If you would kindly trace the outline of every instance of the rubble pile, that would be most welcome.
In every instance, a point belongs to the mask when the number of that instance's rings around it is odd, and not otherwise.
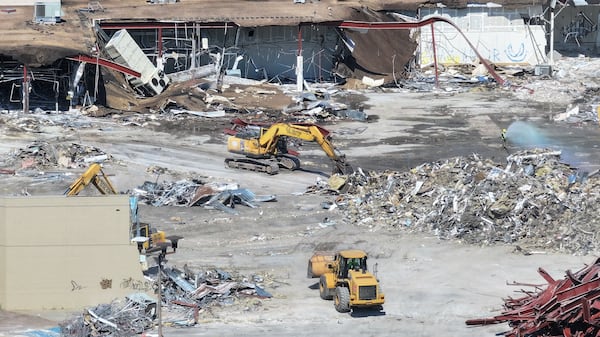
[[[261,284],[267,281],[264,276],[256,275],[249,277],[230,273],[222,270],[212,269],[193,271],[185,264],[182,271],[176,268],[164,268],[163,272],[167,277],[163,284],[163,299],[169,312],[164,316],[168,325],[189,326],[196,324],[201,310],[210,307],[231,305],[243,298],[251,297],[263,299],[273,297]]]
[[[336,197],[335,203],[353,223],[375,230],[381,229],[426,232],[432,233],[441,239],[457,239],[470,244],[490,245],[496,243],[518,244],[523,247],[582,254],[600,251],[600,242],[597,236],[600,175],[596,172],[580,172],[560,161],[560,151],[534,149],[516,153],[507,157],[507,164],[502,164],[480,158],[476,153],[470,156],[423,164],[407,172],[364,172],[360,170],[347,178],[347,193]]]
[[[529,336],[567,337],[572,336],[600,336],[599,318],[600,314],[598,295],[600,284],[600,260],[596,260],[594,264],[588,266],[574,273],[568,270],[564,280],[554,280],[542,267],[538,271],[548,284],[546,288],[542,290],[542,286],[516,283],[513,285],[533,287],[531,291],[521,290],[525,295],[519,298],[508,297],[504,304],[505,311],[500,315],[490,318],[466,320],[466,325],[487,325],[508,322],[512,329],[500,334],[508,337]]]
[[[62,336],[84,337],[93,336],[127,337],[141,333],[146,330],[153,327],[154,314],[154,310],[149,310],[147,306],[128,297],[125,301],[114,301],[110,304],[101,304],[93,308],[84,309],[83,314],[75,317],[59,324]]]
[[[86,167],[93,162],[105,161],[110,159],[110,155],[95,147],[91,146],[86,146],[75,143],[65,144],[53,144],[42,141],[35,141],[24,148],[13,151],[3,158],[2,167],[14,169],[15,171],[33,169],[41,170],[58,167],[69,168],[77,168]]]
[[[45,111],[37,107],[31,114],[26,114],[15,112],[5,113],[3,110],[0,114],[0,123],[6,125],[8,130],[15,133],[26,132],[37,133],[44,132],[44,128],[51,127],[60,126],[66,129],[79,129],[91,127],[91,122],[77,113],[72,113],[71,111],[56,113]]]
[[[565,112],[553,116],[553,120],[557,122],[564,122],[570,124],[574,124],[578,125],[585,124],[591,124],[598,125],[600,121],[599,122],[600,112],[600,104],[595,97],[590,104],[577,105],[573,107],[569,107]]]
[[[154,328],[156,324],[183,327],[196,325],[203,309],[215,306],[232,305],[237,302],[241,305],[246,305],[240,299],[245,298],[264,299],[272,297],[270,293],[264,290],[262,284],[267,282],[267,276],[253,275],[249,277],[239,275],[235,276],[231,273],[215,269],[210,269],[194,272],[185,264],[183,272],[175,267],[161,267],[161,307],[157,306],[156,297],[141,293],[134,293],[130,295],[123,301],[114,301],[110,304],[102,304],[92,308],[85,309],[83,313],[61,323],[61,335],[77,337],[100,336],[120,337],[131,336]],[[154,267],[145,272],[147,278],[151,280],[156,284],[158,280],[158,268]],[[161,321],[157,322],[159,308],[161,312]]]

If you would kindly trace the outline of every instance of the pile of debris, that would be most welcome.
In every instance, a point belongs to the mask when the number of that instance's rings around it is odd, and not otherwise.
[[[502,164],[483,159],[476,155],[423,164],[407,172],[365,172],[359,170],[346,178],[347,194],[336,195],[334,206],[343,210],[349,221],[360,226],[367,226],[372,230],[391,229],[432,233],[441,239],[457,239],[470,244],[490,245],[495,243],[518,244],[523,247],[582,254],[600,251],[600,242],[597,236],[598,217],[597,206],[600,202],[600,176],[597,170],[593,172],[580,172],[560,161],[560,152],[540,149],[519,152],[507,157],[507,164]],[[309,190],[332,193],[331,189],[311,186]]]
[[[569,124],[574,124],[579,125],[583,124],[590,123],[597,125],[599,124],[600,114],[600,103],[597,98],[594,98],[593,103],[586,105],[570,107],[565,112],[557,114],[553,118],[554,121],[561,122],[565,122]]]
[[[30,170],[45,170],[49,168],[63,167],[64,168],[77,168],[86,167],[91,163],[109,160],[111,157],[98,148],[91,146],[86,146],[75,143],[65,144],[53,144],[43,141],[35,141],[24,148],[12,151],[8,155],[4,157],[1,166],[14,172]]]
[[[218,209],[231,214],[237,215],[239,213],[234,209],[236,204],[241,204],[253,208],[257,208],[259,202],[277,201],[275,195],[257,196],[251,190],[241,188],[236,184],[208,184],[196,179],[191,180],[182,180],[175,182],[167,182],[157,183],[146,181],[144,184],[133,191],[133,195],[137,196],[140,202],[157,207],[164,206],[182,206],[187,207],[198,206],[202,206],[209,209]]]
[[[232,305],[237,302],[246,305],[240,299],[245,298],[264,299],[273,297],[260,285],[266,282],[266,277],[258,275],[234,277],[232,273],[214,269],[194,272],[185,264],[183,272],[175,268],[162,268],[161,288],[161,322],[157,322],[158,308],[155,298],[143,293],[134,293],[130,295],[123,301],[115,301],[110,304],[102,304],[92,308],[85,309],[83,313],[61,323],[60,326],[62,335],[77,337],[100,336],[120,337],[131,336],[153,328],[160,323],[166,326],[176,326],[181,327],[192,326],[196,324],[203,309],[215,306]],[[152,267],[145,273],[146,277],[156,283],[158,282],[158,267]]]
[[[78,130],[85,128],[90,128],[92,124],[90,119],[86,118],[76,111],[67,111],[55,112],[45,111],[37,107],[32,113],[14,112],[8,112],[2,111],[0,114],[0,124],[6,125],[9,132],[18,134],[23,132],[38,133],[44,132],[44,128],[60,126],[65,129]]]
[[[490,318],[466,320],[466,325],[487,325],[508,322],[512,329],[501,334],[508,337],[529,336],[567,337],[572,336],[600,336],[600,303],[598,299],[600,291],[600,258],[595,263],[576,272],[567,271],[564,280],[554,280],[542,267],[538,271],[548,284],[543,291],[541,285],[535,285],[515,283],[513,285],[534,287],[531,291],[522,290],[525,296],[518,298],[506,298],[504,305],[505,311],[500,315]]]
[[[240,298],[256,298],[263,299],[273,297],[270,293],[266,291],[262,285],[265,281],[265,276],[255,275],[248,277],[240,275],[235,276],[231,273],[216,269],[202,270],[198,272],[193,271],[185,264],[182,272],[175,267],[162,269],[167,278],[163,283],[163,300],[169,309],[165,319],[166,324],[178,326],[191,326],[197,323],[201,309],[216,306],[223,306],[232,305],[237,301],[241,304]]]
[[[114,301],[110,304],[101,304],[93,308],[84,309],[83,314],[63,322],[59,324],[62,336],[84,337],[95,336],[128,337],[142,332],[153,327],[154,323],[155,312],[147,303],[152,303],[153,300],[148,296],[147,302],[145,303],[137,299],[145,294],[135,294],[135,296],[129,297],[124,301]],[[155,304],[151,307],[155,308]]]

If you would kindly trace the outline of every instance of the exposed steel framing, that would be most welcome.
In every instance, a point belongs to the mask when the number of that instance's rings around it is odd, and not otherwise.
[[[68,57],[67,59],[75,61],[95,64],[109,68],[131,76],[139,78],[141,77],[141,73],[129,68],[108,60],[102,58],[92,57],[84,55],[79,55],[75,57]]]

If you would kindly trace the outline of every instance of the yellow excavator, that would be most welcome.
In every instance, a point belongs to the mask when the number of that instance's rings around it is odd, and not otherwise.
[[[144,250],[148,250],[163,244],[172,244],[173,240],[176,244],[180,237],[167,237],[165,232],[157,230],[146,223],[140,223],[137,213],[137,198],[130,197],[130,203],[132,219],[131,230],[133,239],[137,242],[140,253]],[[118,194],[114,186],[102,169],[100,163],[93,163],[74,181],[64,193],[66,196],[76,196],[84,189],[91,184],[95,186],[98,191],[103,195]]]
[[[83,189],[91,183],[95,186],[100,193],[105,195],[108,194],[118,194],[118,193],[111,182],[103,171],[101,165],[98,163],[92,163],[88,168],[79,178],[74,181],[64,193],[65,195],[70,196],[78,195]]]
[[[287,138],[293,138],[318,143],[327,156],[334,162],[334,174],[346,175],[353,172],[352,166],[346,162],[345,156],[338,151],[331,142],[330,132],[315,124],[287,123],[276,123],[268,127],[258,127],[253,131],[239,132],[235,135],[229,136],[227,146],[229,152],[243,155],[243,158],[225,158],[226,167],[252,170],[274,174],[278,173],[280,167],[292,170],[300,169],[300,160],[287,149]]]
[[[372,307],[381,308],[385,301],[385,297],[380,288],[379,282],[375,275],[367,270],[367,255],[363,250],[351,249],[349,250],[342,250],[334,253],[324,252],[316,252],[310,259],[308,264],[307,277],[312,278],[319,277],[319,289],[321,298],[327,300],[333,299],[335,309],[339,312],[348,312],[357,307]]]

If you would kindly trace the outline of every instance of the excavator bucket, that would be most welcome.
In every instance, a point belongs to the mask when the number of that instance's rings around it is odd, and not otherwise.
[[[353,173],[354,171],[351,165],[342,160],[335,162],[335,166],[334,169],[333,174],[348,175]]]

